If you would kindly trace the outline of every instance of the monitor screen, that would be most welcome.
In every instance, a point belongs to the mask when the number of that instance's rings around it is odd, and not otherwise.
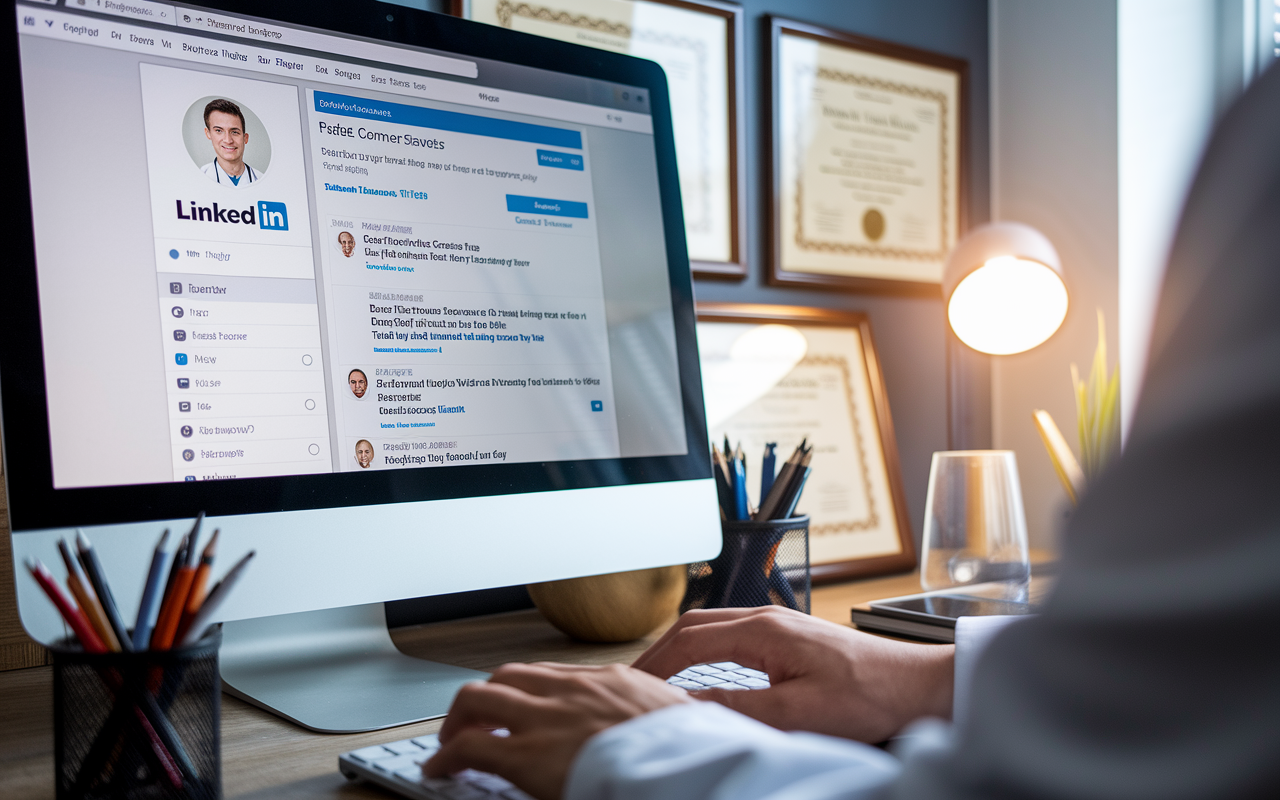
[[[39,325],[5,352],[6,434],[15,529],[160,518],[194,512],[245,513],[610,486],[707,477],[688,273],[673,168],[662,174],[654,88],[476,55],[199,8],[139,1],[15,4]],[[96,501],[68,506],[58,496]],[[44,411],[19,423],[18,411]]]

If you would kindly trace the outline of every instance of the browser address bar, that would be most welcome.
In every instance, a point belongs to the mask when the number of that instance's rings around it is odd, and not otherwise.
[[[240,37],[261,42],[278,44],[385,63],[391,66],[404,67],[471,78],[477,77],[478,70],[475,62],[349,39],[267,24],[240,18],[181,8],[177,12],[177,23],[180,27]]]

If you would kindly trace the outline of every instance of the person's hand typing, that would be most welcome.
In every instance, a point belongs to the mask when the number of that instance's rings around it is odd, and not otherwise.
[[[634,663],[634,667],[664,679],[688,667],[702,663],[729,661],[769,673],[772,688],[752,691],[727,691],[712,688],[694,693],[698,699],[712,700],[781,730],[804,730],[875,743],[887,739],[921,716],[950,717],[953,690],[954,646],[911,644],[868,634],[776,606],[757,608],[720,609],[688,612]]]
[[[622,665],[598,667],[545,663],[537,664],[508,664],[495,671],[489,681],[468,684],[460,690],[440,731],[441,750],[423,765],[427,777],[444,777],[468,768],[501,775],[538,799],[549,800],[561,797],[573,759],[589,737],[615,724],[673,704],[694,702],[687,693],[649,675]],[[491,731],[502,727],[510,731],[509,737],[494,736]]]

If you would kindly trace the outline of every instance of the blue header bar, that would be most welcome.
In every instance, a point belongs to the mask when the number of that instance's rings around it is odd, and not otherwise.
[[[317,112],[404,125],[554,146],[582,149],[581,134],[577,131],[527,123],[355,97],[318,91],[314,91],[314,104]]]

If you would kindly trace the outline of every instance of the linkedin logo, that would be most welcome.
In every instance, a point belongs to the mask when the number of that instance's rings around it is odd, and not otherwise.
[[[260,229],[287,231],[288,227],[287,209],[285,203],[266,201],[259,201],[257,205]]]

